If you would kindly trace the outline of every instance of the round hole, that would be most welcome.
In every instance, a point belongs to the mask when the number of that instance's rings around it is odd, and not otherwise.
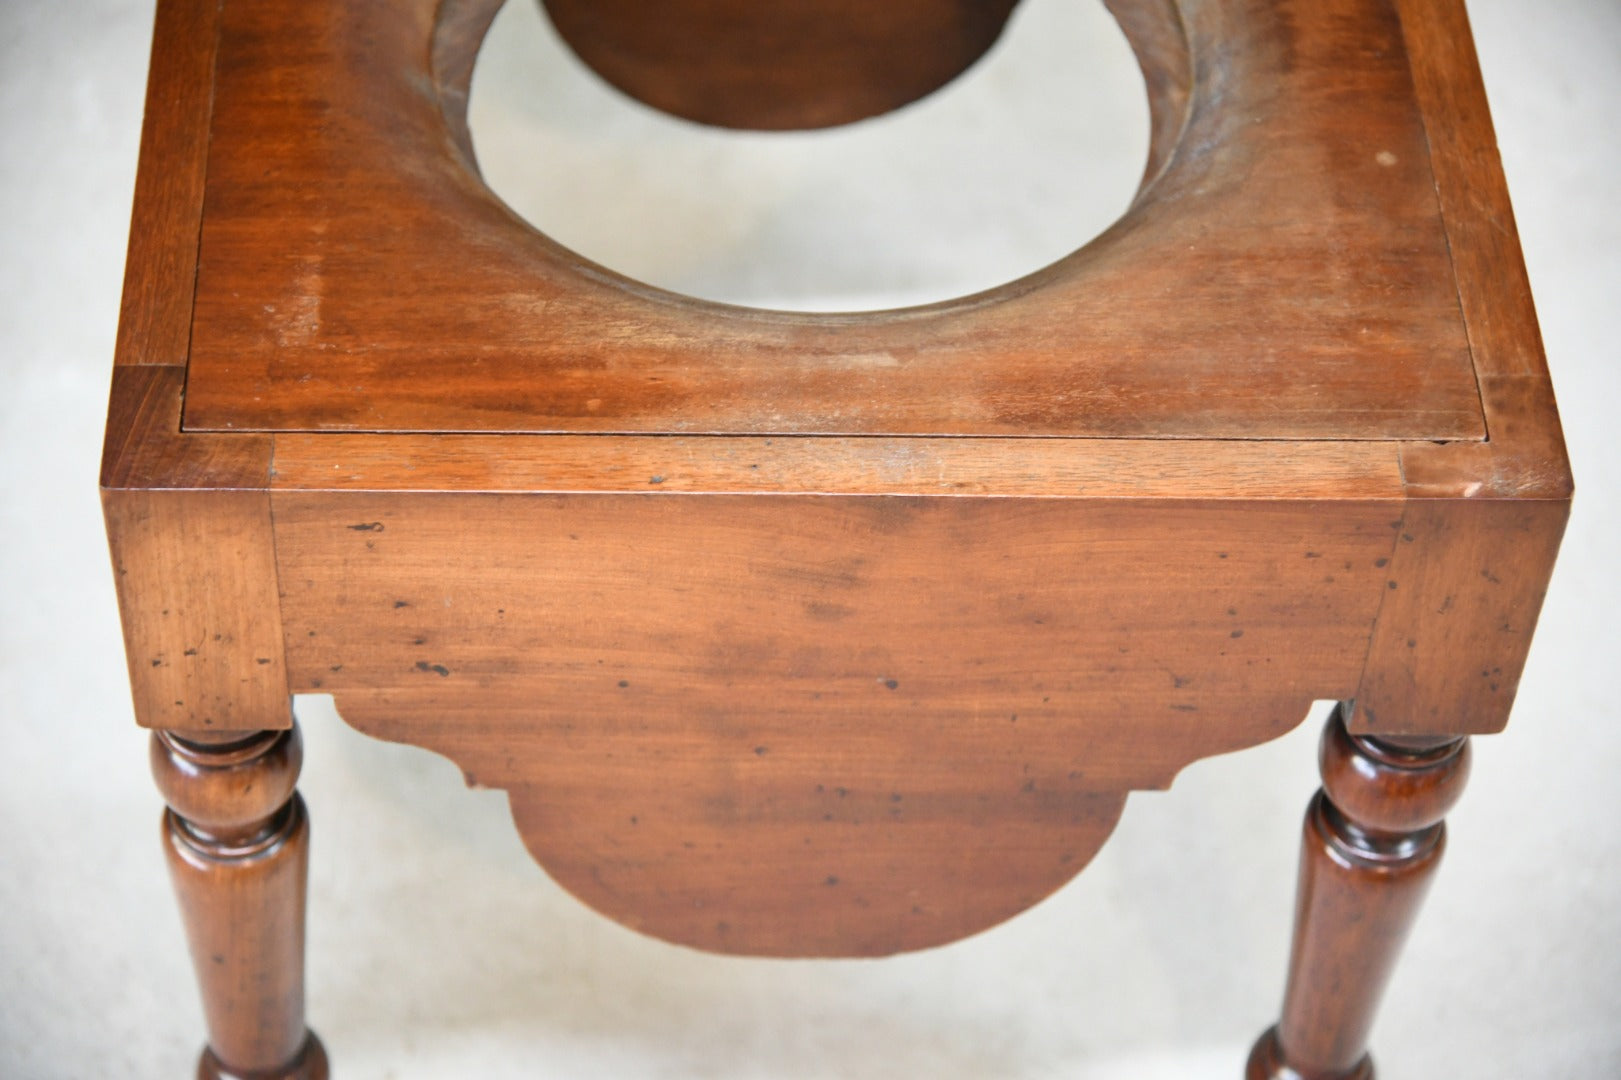
[[[813,131],[755,132],[701,126],[641,105],[605,84],[563,45],[534,0],[516,0],[498,14],[477,57],[469,103],[469,128],[485,183],[533,226],[585,258],[643,283],[707,300],[783,310],[856,311],[923,304],[978,292],[1032,273],[1081,247],[1122,215],[1137,189],[1149,151],[1149,111],[1141,72],[1120,27],[1097,0],[1022,0],[997,45],[965,74],[932,95],[894,112],[846,126]]]

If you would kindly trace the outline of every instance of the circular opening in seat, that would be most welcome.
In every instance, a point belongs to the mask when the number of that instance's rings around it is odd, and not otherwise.
[[[534,227],[585,258],[648,285],[711,301],[778,310],[857,311],[918,305],[980,292],[1037,271],[1083,246],[1121,216],[1138,189],[1149,147],[1150,115],[1142,74],[1121,30],[1098,0],[1021,0],[998,43],[960,78],[914,104],[856,124],[811,131],[761,132],[705,127],[649,108],[612,89],[574,56],[553,30],[535,0],[518,0],[503,7],[484,40],[473,74],[467,121],[485,183]]]

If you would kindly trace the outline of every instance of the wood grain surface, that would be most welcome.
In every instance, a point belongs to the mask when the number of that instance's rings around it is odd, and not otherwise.
[[[197,436],[181,433],[179,423],[184,371],[179,367],[135,364],[115,367],[101,477],[103,504],[137,722],[155,728],[241,730],[284,728],[291,724],[269,497],[271,439],[264,435]]]
[[[893,0],[878,6],[859,0],[810,0],[788,5],[759,4],[750,0],[670,0],[653,7],[638,0],[544,0],[544,7],[562,39],[604,79],[639,100],[670,113],[709,124],[756,129],[815,128],[850,122],[896,109],[942,86],[976,61],[995,41],[1017,0]]]
[[[1402,532],[1350,726],[1357,732],[1489,733],[1505,727],[1569,511],[1573,485],[1554,396],[1463,4],[1401,3],[1402,23],[1431,150],[1461,307],[1465,317],[1489,439],[1478,443],[1407,443],[1400,448],[1407,499]]]
[[[116,350],[117,365],[152,364],[184,366],[189,358],[193,295],[212,106],[212,91],[220,3],[216,0],[168,0],[158,3],[139,156],[143,164],[137,175]]]
[[[1115,228],[1052,268],[988,293],[931,307],[863,316],[786,315],[708,304],[648,289],[580,260],[518,220],[481,183],[447,114],[467,65],[441,49],[432,71],[435,5],[425,0],[358,6],[324,0],[293,6],[226,5],[222,19],[185,419],[189,430],[910,434],[1311,439],[1480,439],[1481,415],[1426,143],[1396,13],[1387,0],[1135,4],[1139,25],[1177,19],[1174,30],[1136,31],[1147,67],[1174,62],[1177,34],[1200,59],[1181,113],[1167,115],[1179,77],[1155,77],[1156,128],[1176,133],[1165,163]],[[475,40],[460,22],[448,40],[465,52]]]
[[[708,949],[774,955],[873,955],[955,940],[1027,907],[1075,874],[1105,838],[1128,790],[1166,786],[1187,762],[1282,735],[1300,721],[1312,699],[1353,693],[1394,539],[1392,503],[1352,500],[1302,505],[1240,500],[1146,506],[1110,499],[605,495],[414,495],[279,491],[273,496],[292,689],[332,693],[344,718],[365,732],[435,749],[455,760],[475,783],[508,789],[524,839],[557,880],[595,907],[652,934]]]
[[[1250,500],[1400,500],[1404,490],[1398,453],[1390,444],[1371,442],[1308,442],[931,438],[429,435],[276,434],[271,486],[280,491],[688,494],[737,494],[1047,498],[1112,498]]]

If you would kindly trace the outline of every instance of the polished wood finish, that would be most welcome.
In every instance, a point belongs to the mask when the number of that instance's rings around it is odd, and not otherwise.
[[[1305,823],[1294,941],[1282,1020],[1257,1043],[1249,1064],[1248,1080],[1369,1080],[1374,1072],[1366,1049],[1378,1002],[1439,863],[1445,845],[1444,817],[1461,794],[1470,769],[1467,739],[1413,740],[1397,743],[1349,735],[1342,711],[1335,711],[1325,730],[1320,758],[1324,786],[1310,806]]]
[[[304,926],[309,833],[307,814],[295,788],[303,752],[295,729],[254,732],[154,732],[151,743],[151,770],[168,806],[164,816],[165,851],[186,929],[208,1023],[209,1041],[198,1067],[198,1080],[325,1080],[328,1071],[323,1048],[304,1025]]]
[[[860,0],[805,0],[792,4],[761,4],[751,0],[670,0],[652,7],[640,0],[543,0],[543,6],[561,37],[607,81],[644,102],[669,113],[720,126],[762,129],[816,128],[851,122],[900,108],[945,84],[978,59],[995,41],[1017,0],[891,0],[879,6]]]
[[[1049,269],[987,293],[925,308],[857,316],[771,313],[712,304],[649,289],[586,262],[520,223],[477,177],[465,146],[454,154],[466,65],[434,31],[437,10],[457,50],[471,47],[465,3],[401,0],[388,4],[224,5],[185,413],[188,430],[895,435],[1480,440],[1485,431],[1429,156],[1397,16],[1386,0],[1133,4],[1141,60],[1155,69],[1155,142],[1165,158],[1120,223]]]
[[[117,343],[117,364],[185,364],[188,360],[198,235],[201,224],[208,135],[212,112],[212,85],[217,41],[218,3],[158,3],[139,160],[163,162],[162,168],[146,167],[137,172],[129,255],[126,261]]]
[[[442,495],[407,506],[390,494],[277,492],[274,503],[293,689],[333,693],[342,716],[365,732],[439,750],[481,784],[508,789],[526,843],[556,879],[594,907],[650,934],[716,951],[774,955],[876,955],[957,940],[1030,906],[1074,875],[1108,835],[1128,791],[1166,787],[1189,761],[1269,740],[1297,725],[1315,695],[1353,693],[1392,538],[1389,505],[1352,500],[1317,503],[1308,525],[1263,500],[1143,508],[1106,499],[1060,499]],[[447,550],[460,544],[455,575],[439,571]]]
[[[126,652],[138,721],[153,728],[242,730],[288,723],[288,692],[268,492],[270,443],[266,437],[202,438],[180,434],[176,416],[185,373],[178,367],[136,364],[116,368],[102,474],[102,499],[125,635]]]
[[[907,311],[835,316],[757,312],[669,296],[585,263],[513,217],[478,177],[465,124],[465,87],[495,0],[308,0],[287,4],[162,0],[102,480],[138,722],[155,729],[172,826],[167,835],[197,957],[227,956],[233,976],[203,971],[219,1075],[316,1076],[324,1066],[291,1006],[306,836],[287,764],[293,737],[253,734],[291,725],[288,693],[329,692],[358,729],[443,752],[476,783],[507,789],[523,839],[549,871],[589,904],[642,931],[713,950],[766,955],[876,955],[954,940],[1023,909],[1073,875],[1105,839],[1129,791],[1166,786],[1189,761],[1267,740],[1296,724],[1313,698],[1344,700],[1307,841],[1299,938],[1283,1023],[1252,1066],[1268,1079],[1358,1077],[1373,1005],[1439,847],[1438,821],[1465,760],[1450,740],[1505,725],[1569,506],[1571,477],[1459,0],[1112,0],[1146,74],[1155,127],[1141,194],[1108,234],[1045,271],[972,298]],[[222,829],[263,835],[264,856],[201,855]],[[851,85],[900,94],[908,84],[867,73],[827,92],[846,109]],[[260,796],[207,779],[262,772]]]

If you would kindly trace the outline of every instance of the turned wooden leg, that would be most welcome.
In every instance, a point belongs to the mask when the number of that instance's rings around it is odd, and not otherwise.
[[[1391,740],[1351,736],[1345,728],[1343,706],[1329,720],[1319,752],[1323,783],[1306,816],[1293,945],[1282,1019],[1255,1044],[1246,1073],[1248,1080],[1372,1080],[1373,1068],[1366,1048],[1377,1005],[1445,847],[1443,817],[1460,795],[1470,766],[1467,739]]]
[[[203,999],[210,1040],[198,1065],[198,1080],[325,1080],[328,1072],[324,1049],[304,1024],[303,984],[305,907],[309,829],[304,805],[294,789],[303,754],[297,728],[281,731],[214,733],[154,731],[150,755],[156,782],[168,806],[163,825],[165,849]]]

